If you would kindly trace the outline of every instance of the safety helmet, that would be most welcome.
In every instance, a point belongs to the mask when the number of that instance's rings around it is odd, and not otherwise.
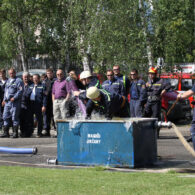
[[[98,98],[100,96],[100,92],[98,88],[94,86],[89,88],[88,87],[86,94],[87,98],[92,99],[92,100]]]
[[[151,67],[148,72],[150,73],[157,74],[157,69],[153,67]]]
[[[81,71],[80,78],[81,79],[83,79],[88,78],[92,76],[90,71],[83,71],[82,73]]]

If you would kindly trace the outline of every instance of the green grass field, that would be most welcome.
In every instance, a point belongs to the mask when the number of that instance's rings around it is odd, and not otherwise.
[[[173,194],[178,195],[183,194],[187,195],[191,195],[195,194],[195,178],[181,177],[186,175],[172,172],[166,173],[144,173],[126,172],[128,173],[120,172],[116,172],[104,171],[104,169],[98,168],[89,168],[68,170],[52,169],[18,167],[11,166],[13,167],[0,166],[0,194],[26,195],[41,194],[53,194],[58,195],[63,194],[72,195],[76,194],[77,195],[94,195],[92,194],[103,195],[107,194],[114,195],[114,194],[141,195],[145,194],[164,195]]]

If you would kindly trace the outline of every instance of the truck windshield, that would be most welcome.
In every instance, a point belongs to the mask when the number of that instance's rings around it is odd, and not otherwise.
[[[191,89],[195,82],[193,79],[182,79],[181,88],[182,91],[185,91]]]
[[[170,83],[172,88],[176,90],[178,90],[178,79],[173,79],[167,78],[166,80],[165,78],[166,82],[169,82]]]

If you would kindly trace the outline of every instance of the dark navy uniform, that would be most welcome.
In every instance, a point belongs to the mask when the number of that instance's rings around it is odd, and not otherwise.
[[[193,115],[192,124],[190,130],[191,131],[192,139],[194,149],[195,151],[195,107],[193,111]],[[195,85],[193,85],[192,89],[191,89],[194,93],[195,95]]]
[[[26,84],[24,87],[24,89],[22,97],[21,104],[20,121],[20,125],[21,137],[30,137],[32,135],[33,131],[33,125],[32,112],[30,104],[30,97],[31,91],[29,87],[32,83],[30,80],[27,86]]]
[[[160,121],[161,105],[161,92],[165,89],[167,92],[171,87],[170,83],[163,81],[163,79],[155,78],[154,81],[149,81],[146,85],[147,89],[147,93],[148,97],[147,98],[147,102],[145,108],[145,116],[148,117],[158,118]]]
[[[56,79],[57,78],[49,79],[48,78],[42,82],[45,88],[45,94],[47,98],[46,112],[43,114],[44,126],[45,131],[46,129],[47,135],[50,135],[50,131],[51,127],[50,125],[52,120],[54,124],[53,115],[53,110],[52,93],[52,88],[54,83]]]
[[[101,98],[100,102],[89,100],[87,105],[86,108],[87,117],[89,118],[90,117],[93,110],[96,109],[100,114],[105,115],[106,119],[110,119],[114,116],[119,117],[129,117],[129,109],[128,102],[126,98],[126,97],[114,93],[110,93],[103,89],[100,89],[100,94]]]
[[[13,126],[16,127],[19,125],[19,118],[21,105],[21,101],[23,90],[23,83],[21,79],[19,78],[15,78],[13,79],[9,78],[7,82],[6,81],[4,97],[5,105],[3,114],[4,126],[11,126],[12,124],[13,122]],[[14,102],[9,101],[11,100],[9,99],[14,98]],[[12,123],[11,122],[12,120]]]
[[[121,81],[123,83],[125,91],[125,96],[127,96],[129,92],[130,85],[130,81],[127,76],[121,74],[120,76],[116,76],[115,74],[115,77],[116,79]]]
[[[114,78],[113,81],[109,80],[104,81],[102,85],[102,88],[111,93],[114,93],[119,94],[123,96],[125,95],[125,89],[122,81],[120,80],[116,80],[118,79]]]
[[[86,89],[88,89],[90,87],[94,86],[98,88],[101,88],[100,83],[100,82],[96,76],[92,76],[90,83],[87,85],[86,84]]]
[[[1,79],[0,82],[0,89],[1,87],[0,92],[0,103],[2,104],[3,98],[4,98],[5,86],[8,79],[7,79],[3,81]],[[2,107],[2,105],[0,105],[0,128],[2,128],[3,124],[3,115],[4,107]]]
[[[134,81],[131,82],[130,91],[130,98],[131,96],[130,105],[130,113],[131,117],[142,117],[143,106],[146,102],[147,98],[146,86],[144,81],[141,79]]]
[[[31,91],[31,97],[30,95],[31,104],[31,108],[32,114],[35,114],[38,124],[38,131],[37,133],[39,136],[42,135],[43,124],[42,109],[43,106],[46,107],[47,103],[45,92],[45,88],[43,84],[40,83],[36,86],[33,84],[29,87]],[[33,94],[34,92],[34,96]],[[32,117],[33,119],[33,116]]]

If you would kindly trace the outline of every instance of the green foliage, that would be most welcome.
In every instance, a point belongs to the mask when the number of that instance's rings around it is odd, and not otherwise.
[[[152,58],[156,61],[158,57],[163,57],[166,63],[171,64],[185,62],[194,62],[195,58],[195,42],[194,25],[195,21],[194,14],[195,5],[193,0],[180,0],[176,1],[162,0],[137,0],[133,1],[113,0],[101,1],[91,0],[2,0],[0,3],[0,58],[1,62],[6,62],[16,58],[20,55],[24,56],[27,67],[27,59],[38,55],[46,55],[60,63],[66,70],[74,68],[81,69],[84,65],[84,57],[87,58],[89,67],[94,70],[104,72],[107,68],[117,64],[121,65],[124,72],[136,67],[141,71],[145,72],[148,64],[148,54],[147,47],[151,46]],[[39,34],[34,33],[39,29]]]

